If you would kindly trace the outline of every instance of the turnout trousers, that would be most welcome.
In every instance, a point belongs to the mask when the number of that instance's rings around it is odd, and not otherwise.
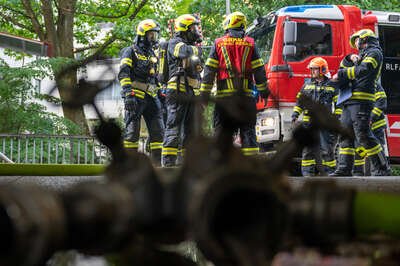
[[[155,165],[161,165],[161,153],[164,129],[162,118],[161,107],[158,98],[153,97],[146,93],[135,96],[130,96],[125,99],[125,120],[124,147],[127,149],[137,150],[139,145],[139,141],[141,122],[141,117],[143,116],[149,133],[150,151],[150,155]]]
[[[177,165],[178,149],[181,156],[183,156],[188,137],[190,137],[194,113],[193,105],[189,102],[179,101],[178,103],[176,94],[180,94],[189,98],[193,97],[194,93],[192,87],[187,87],[186,92],[177,92],[176,90],[168,89],[166,93],[166,101],[167,117],[164,134],[164,140],[162,150],[162,165],[168,167]]]
[[[370,117],[373,106],[373,103],[365,102],[357,103],[344,105],[341,121],[344,126],[354,131],[355,141],[362,147],[363,151],[357,151],[361,154],[369,157],[371,163],[372,175],[379,176],[390,174],[390,169],[381,145],[373,134],[370,127]],[[354,141],[341,137],[340,136],[339,158],[338,167],[336,172],[341,173],[344,175],[351,175],[354,163],[355,150]]]
[[[239,131],[241,142],[241,150],[244,155],[249,156],[256,155],[259,153],[259,149],[258,144],[256,138],[256,133],[255,128],[256,124],[256,120],[252,121],[249,121],[249,123],[241,125],[233,129],[237,132]],[[230,123],[230,119],[226,117],[224,109],[217,105],[214,110],[213,121],[215,132],[219,132],[221,130],[225,127],[231,125],[226,125],[223,123]],[[254,109],[254,115],[256,112],[256,100],[251,97],[243,96],[243,102],[251,108]]]
[[[317,164],[320,163],[322,168],[321,170],[326,173],[318,173],[321,174],[329,174],[335,171],[336,166],[336,162],[334,154],[334,148],[336,140],[335,135],[330,132],[326,131],[320,131],[319,136],[318,143],[311,147],[305,147],[302,152],[301,170],[303,176],[314,176],[317,174],[318,170]],[[316,155],[320,154],[320,162],[317,161],[318,159]]]

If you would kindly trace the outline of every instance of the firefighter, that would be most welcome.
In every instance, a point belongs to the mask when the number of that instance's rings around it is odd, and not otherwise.
[[[319,56],[310,61],[308,68],[310,69],[311,77],[311,81],[305,82],[298,94],[297,99],[302,95],[307,96],[313,100],[322,104],[330,110],[333,110],[337,97],[338,90],[335,83],[329,82],[330,74],[327,61]],[[334,172],[336,165],[336,161],[334,157],[334,139],[331,132],[321,130],[319,134],[318,142],[312,147],[307,147],[303,148],[301,165],[302,175],[307,177],[316,175],[318,170],[322,174]],[[303,121],[306,127],[311,125],[310,117],[307,110],[297,101],[292,114],[292,123],[295,123],[298,119],[301,113],[303,113]],[[322,169],[318,169],[317,162],[318,158],[315,155],[320,154],[322,166]]]
[[[347,127],[354,130],[356,140],[364,151],[364,155],[369,157],[373,171],[371,174],[377,176],[390,175],[390,168],[381,145],[372,133],[370,125],[372,111],[374,107],[375,99],[375,94],[382,65],[383,57],[382,52],[378,40],[373,31],[367,29],[363,29],[353,34],[350,38],[350,45],[359,50],[359,55],[348,55],[345,59],[354,63],[354,66],[339,70],[332,79],[343,84],[350,83],[351,93],[348,98],[343,104],[343,111],[341,119],[342,124]],[[351,176],[354,163],[354,158],[355,150],[353,141],[340,137],[339,160],[339,164],[337,169],[331,176]]]
[[[198,26],[200,22],[192,15],[186,14],[178,17],[174,22],[175,35],[168,43],[167,55],[169,79],[167,83],[166,96],[167,117],[162,152],[162,160],[163,166],[175,166],[177,163],[178,147],[181,141],[183,155],[185,146],[191,130],[191,124],[193,120],[193,105],[188,101],[177,101],[178,96],[183,96],[188,99],[194,96],[194,89],[200,88],[200,72],[202,71],[201,60],[201,49],[195,44],[201,42],[200,34]]]
[[[239,88],[242,88],[243,103],[255,110],[256,101],[253,95],[253,91],[254,83],[261,97],[267,100],[269,93],[266,81],[266,75],[263,62],[255,45],[254,39],[245,35],[245,30],[247,23],[246,16],[240,12],[233,12],[226,17],[223,22],[224,36],[215,40],[205,66],[204,74],[200,90],[201,95],[206,98],[209,96],[214,82],[215,76],[217,76],[217,85],[216,98],[225,98],[238,94]],[[259,150],[255,132],[255,116],[253,120],[240,126],[239,130],[242,144],[241,150],[244,155],[257,155]],[[218,104],[214,111],[214,127],[217,132],[225,126],[224,121],[226,121],[224,111]]]
[[[163,135],[163,127],[159,100],[156,96],[157,86],[156,74],[157,64],[157,57],[153,48],[156,44],[158,40],[158,35],[160,28],[157,22],[151,19],[147,19],[142,21],[138,24],[136,32],[137,34],[135,39],[133,45],[125,48],[121,51],[121,57],[120,68],[118,76],[122,89],[121,95],[124,100],[125,112],[125,120],[124,147],[129,150],[138,150],[141,118],[143,116],[147,126],[149,134],[150,148],[150,154],[156,166],[161,164],[161,154]]]

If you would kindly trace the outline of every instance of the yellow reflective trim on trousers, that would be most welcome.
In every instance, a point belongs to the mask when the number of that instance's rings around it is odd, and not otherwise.
[[[153,142],[151,143],[150,144],[150,148],[151,150],[156,149],[162,149],[162,144],[164,143],[160,142]]]
[[[232,70],[232,65],[230,61],[228,53],[226,49],[226,47],[222,46],[221,48],[223,56],[226,66],[226,67],[228,74],[229,77],[233,77],[234,76]]]
[[[333,97],[333,101],[336,103],[338,99],[338,95],[337,95]]]
[[[303,110],[303,109],[297,106],[294,106],[293,110],[294,112],[298,112],[300,114]]]
[[[259,152],[259,148],[257,147],[253,147],[255,148],[241,148],[241,153],[242,151],[243,155],[249,156],[253,155],[257,155]]]
[[[360,146],[361,147],[357,147],[355,150],[355,151],[358,155],[359,156],[363,158],[367,156],[367,151],[364,147]]]
[[[384,112],[382,110],[377,107],[374,107],[372,111],[372,113],[373,113],[378,116],[379,116]]]
[[[126,64],[127,65],[131,67],[132,67],[132,60],[129,58],[123,58],[120,63],[120,65]]]
[[[336,165],[336,160],[327,161],[323,160],[322,164],[329,167],[335,167]]]
[[[210,92],[212,90],[213,84],[209,84],[201,83],[200,90],[202,92]]]
[[[378,91],[380,92],[376,92],[375,95],[375,100],[382,98],[387,98],[387,96],[385,92],[383,91]]]
[[[366,57],[361,61],[364,62],[371,63],[374,69],[375,68],[378,66],[377,60],[376,62],[375,58],[371,57]]]
[[[241,66],[242,74],[245,75],[246,71],[246,64],[247,58],[249,54],[250,50],[250,47],[246,46],[243,54],[242,59]]]
[[[343,112],[344,111],[340,108],[336,108],[338,109],[335,109],[334,114],[341,115]]]
[[[208,66],[212,67],[213,68],[218,68],[219,66],[219,62],[216,60],[212,58],[208,58],[206,61],[205,65]]]
[[[125,140],[124,139],[123,146],[126,148],[138,148],[138,142],[132,142]]]
[[[309,122],[310,120],[310,116],[308,116],[304,115],[303,118],[304,123],[305,122]]]
[[[178,42],[180,43],[177,43],[174,49],[174,53],[172,54],[176,57],[179,57],[179,52],[180,48],[185,44],[182,42]]]
[[[369,156],[377,154],[382,151],[382,146],[379,144],[374,147],[370,149],[365,150],[367,151],[367,155]]]
[[[162,155],[177,155],[178,151],[178,149],[177,148],[169,147],[162,147]]]
[[[344,155],[355,155],[355,149],[353,148],[339,148],[339,154]]]
[[[350,99],[366,100],[371,101],[375,101],[375,95],[370,93],[360,92],[353,92],[351,97]]]
[[[358,159],[354,160],[354,166],[361,166],[365,165],[365,159]]]
[[[251,65],[252,69],[255,69],[259,67],[264,65],[264,63],[262,59],[263,58],[261,58],[251,61]]]
[[[301,94],[302,96],[301,92],[298,92],[296,96],[297,99],[300,98]]]
[[[384,119],[380,119],[382,120],[379,120],[371,124],[371,129],[374,130],[375,130],[380,127],[386,126],[386,120]]]
[[[311,166],[316,164],[316,163],[315,159],[311,159],[313,160],[301,160],[301,166]]]

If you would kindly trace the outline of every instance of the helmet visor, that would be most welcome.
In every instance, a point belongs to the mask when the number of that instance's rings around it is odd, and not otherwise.
[[[148,42],[152,43],[156,43],[158,40],[158,35],[159,35],[157,31],[150,31],[146,32],[146,38]]]

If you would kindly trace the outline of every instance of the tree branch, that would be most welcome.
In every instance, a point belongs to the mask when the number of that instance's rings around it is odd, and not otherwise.
[[[83,65],[86,64],[91,61],[95,60],[106,48],[116,40],[117,40],[117,36],[114,34],[113,34],[98,48],[100,49],[97,49],[95,53],[94,53],[90,56],[84,59],[82,62]]]
[[[94,45],[90,45],[85,47],[78,48],[74,48],[74,53],[77,53],[92,49],[97,48],[98,48],[102,45],[100,44],[92,44]]]
[[[148,1],[149,0],[142,0],[138,6],[136,8],[133,14],[129,16],[129,19],[132,20],[136,17],[139,12],[144,6]]]
[[[22,0],[22,3],[27,13],[27,15],[30,19],[31,20],[34,31],[38,36],[41,41],[44,41],[45,39],[45,35],[43,31],[42,27],[37,19],[36,15],[33,10],[31,4],[29,0]]]
[[[16,26],[20,27],[21,28],[25,29],[31,32],[35,32],[35,30],[31,27],[28,26],[21,23],[17,20],[14,18],[3,14],[0,18],[4,21],[4,23],[10,22]]]
[[[105,18],[110,19],[114,19],[123,17],[127,15],[134,1],[135,0],[131,0],[129,4],[124,12],[118,15],[108,16],[109,15],[104,15],[94,12],[78,12],[78,14],[86,15],[91,16]]]
[[[19,10],[17,10],[13,8],[6,5],[0,4],[0,8],[3,8],[12,12],[20,15],[26,18],[30,18],[29,19],[31,18],[25,13]]]

